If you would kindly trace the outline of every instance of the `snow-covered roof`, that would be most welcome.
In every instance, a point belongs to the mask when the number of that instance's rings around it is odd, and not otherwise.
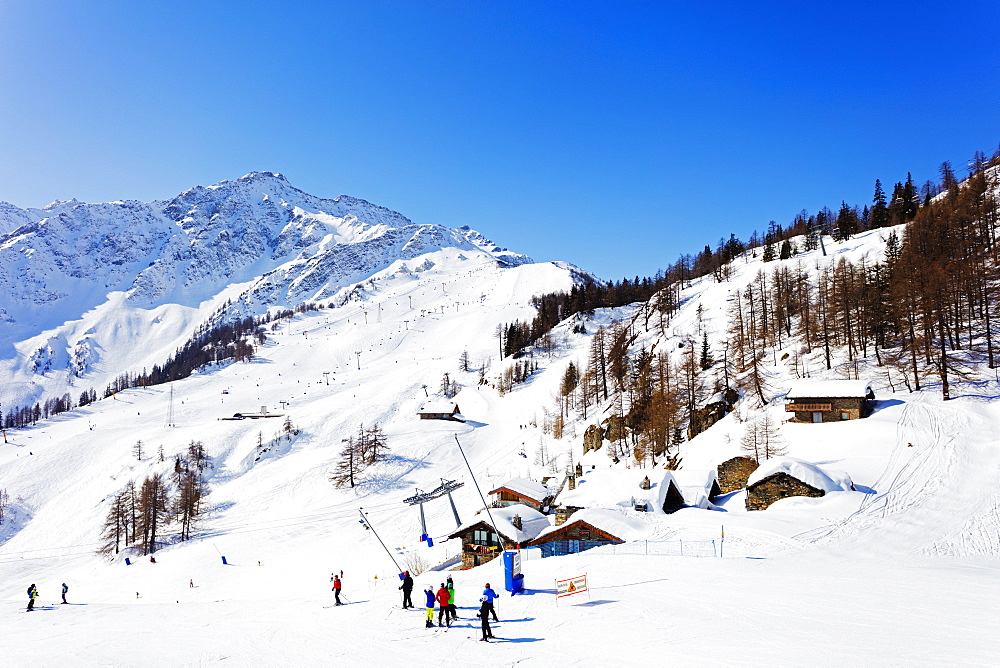
[[[776,473],[785,473],[815,488],[826,492],[851,490],[853,486],[852,480],[846,472],[830,469],[822,469],[817,465],[792,457],[780,457],[764,461],[750,476],[747,482],[748,487]]]
[[[801,380],[794,383],[786,395],[787,399],[836,397],[834,398],[866,397],[871,390],[871,382],[860,380]]]
[[[454,536],[481,522],[490,524],[490,517],[495,522],[497,530],[506,538],[516,543],[525,543],[531,540],[550,524],[549,517],[530,507],[522,504],[515,504],[501,508],[490,508],[488,515],[483,508],[471,520],[464,523],[448,537]],[[522,523],[522,528],[518,529],[513,525],[512,520],[515,515],[519,515]]]
[[[522,478],[514,478],[507,481],[495,489],[488,493],[493,494],[497,493],[502,489],[506,489],[519,495],[540,503],[551,494],[548,488],[540,483],[530,480]]]
[[[718,480],[716,471],[712,469],[680,469],[671,472],[687,505],[703,508],[708,508],[710,504],[710,498],[713,494],[713,488],[718,486]]]
[[[671,482],[680,491],[671,471],[660,469],[598,469],[585,472],[583,476],[577,478],[575,490],[564,489],[557,499],[557,504],[585,508],[632,508],[634,503],[646,505],[649,512],[663,513],[663,507],[668,489]],[[650,478],[651,488],[647,490],[641,488],[642,479],[647,476]]]
[[[458,407],[456,402],[447,399],[439,398],[431,398],[424,402],[417,413],[451,414],[455,412]]]
[[[625,541],[640,539],[650,533],[647,525],[637,519],[631,518],[619,511],[599,508],[586,508],[572,514],[562,526],[549,526],[539,533],[534,540],[540,540],[546,536],[571,525],[575,522],[582,521],[594,527]]]

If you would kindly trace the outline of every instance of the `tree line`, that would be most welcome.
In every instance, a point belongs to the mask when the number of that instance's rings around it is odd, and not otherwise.
[[[708,245],[698,254],[684,254],[653,277],[627,279],[602,283],[585,276],[567,292],[563,291],[536,296],[531,301],[537,312],[531,322],[516,321],[499,326],[496,333],[502,356],[520,357],[556,325],[577,313],[587,314],[597,308],[607,308],[653,300],[660,315],[667,318],[679,307],[680,291],[693,280],[710,275],[720,282],[730,279],[733,261],[745,252],[760,249],[765,262],[790,258],[801,251],[810,251],[821,247],[823,235],[842,242],[863,231],[898,225],[914,220],[921,209],[932,205],[941,193],[955,191],[958,183],[950,164],[943,163],[941,183],[929,181],[918,187],[909,172],[905,180],[895,183],[891,196],[887,196],[880,180],[876,178],[871,205],[857,206],[842,202],[837,211],[824,207],[812,215],[803,209],[786,227],[772,220],[764,232],[753,231],[747,241],[742,241],[734,234],[719,240],[715,246]],[[1000,156],[1000,150],[988,161],[982,153],[977,153],[970,168],[970,176],[996,164]],[[796,248],[792,240],[801,236],[801,248]]]
[[[154,365],[151,371],[127,372],[118,375],[105,389],[101,398],[109,398],[118,392],[132,388],[153,386],[185,378],[204,366],[221,363],[231,359],[239,362],[252,360],[258,346],[266,342],[265,325],[275,329],[281,319],[290,319],[298,314],[325,308],[324,304],[304,303],[256,318],[248,317],[221,324],[217,320],[231,302],[227,303],[196,329],[191,338],[161,365]],[[32,405],[14,407],[0,413],[0,423],[7,429],[18,429],[35,425],[38,421],[98,401],[98,394],[92,387],[82,392],[75,404],[68,392],[59,397],[41,400]]]
[[[556,412],[546,425],[558,439],[564,423],[574,414],[585,419],[594,405],[603,408],[601,427],[591,426],[585,439],[597,434],[611,443],[607,453],[615,460],[631,456],[637,463],[673,457],[685,426],[689,439],[742,397],[759,407],[768,404],[773,394],[765,367],[784,361],[801,377],[832,368],[837,359],[847,359],[842,370],[856,378],[862,365],[873,365],[865,374],[882,373],[891,386],[919,390],[930,376],[939,382],[945,399],[949,398],[951,382],[970,376],[970,362],[981,358],[990,369],[1000,364],[995,337],[1000,254],[995,233],[1000,212],[995,194],[1000,155],[988,159],[981,152],[971,162],[968,177],[959,182],[948,162],[941,165],[941,183],[925,185],[919,196],[911,178],[897,186],[889,203],[877,182],[874,206],[858,212],[800,217],[798,244],[808,246],[817,229],[842,240],[859,231],[907,222],[908,226],[888,231],[882,259],[838,260],[822,268],[805,266],[801,261],[785,261],[761,272],[742,289],[731,291],[725,330],[710,340],[698,308],[694,333],[674,350],[634,348],[633,324],[615,322],[594,332],[585,364],[568,363],[558,391]],[[643,304],[635,319],[649,329],[658,327],[665,339],[681,282],[678,278]],[[755,456],[772,456],[782,450],[772,424],[751,419],[742,447]],[[691,268],[724,282],[729,276],[712,265],[713,252],[708,249]],[[781,249],[780,243],[794,239],[776,227],[760,243]],[[733,236],[725,245],[735,254],[741,245]],[[669,274],[683,273],[675,264]]]

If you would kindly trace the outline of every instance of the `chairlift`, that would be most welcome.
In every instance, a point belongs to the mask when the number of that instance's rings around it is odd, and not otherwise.
[[[425,502],[447,495],[451,506],[457,528],[462,525],[451,493],[464,485],[464,482],[441,479],[441,485],[429,492],[424,492],[417,487],[415,495],[404,499],[405,504],[419,506],[421,529],[420,541],[425,542],[428,547],[433,547],[433,540],[428,533],[423,506]]]

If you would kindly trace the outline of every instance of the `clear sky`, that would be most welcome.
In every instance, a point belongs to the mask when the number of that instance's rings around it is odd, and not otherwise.
[[[294,186],[323,197],[350,194],[399,211],[416,222],[472,226],[499,244],[540,260],[565,259],[608,279],[648,274],[733,232],[744,239],[773,219],[786,225],[799,210],[869,203],[876,177],[890,188],[910,171],[918,182],[937,178],[938,164],[949,159],[961,173],[976,149],[992,155],[1000,140],[1000,3],[990,0],[960,2],[778,2],[398,1],[168,2],[36,0],[0,0],[0,198],[26,208],[73,197],[85,201],[156,200],[256,170],[281,171]]]

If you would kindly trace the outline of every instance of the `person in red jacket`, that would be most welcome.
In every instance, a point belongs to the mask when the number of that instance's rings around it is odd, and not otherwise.
[[[449,628],[451,623],[451,618],[449,615],[449,609],[451,594],[444,584],[443,582],[436,594],[436,599],[439,605],[438,627],[442,626],[442,618],[448,626]]]
[[[340,599],[341,590],[342,586],[341,577],[343,572],[341,570],[340,575],[334,574],[332,578],[333,584],[333,590],[335,594],[335,605],[339,606],[343,604]]]

